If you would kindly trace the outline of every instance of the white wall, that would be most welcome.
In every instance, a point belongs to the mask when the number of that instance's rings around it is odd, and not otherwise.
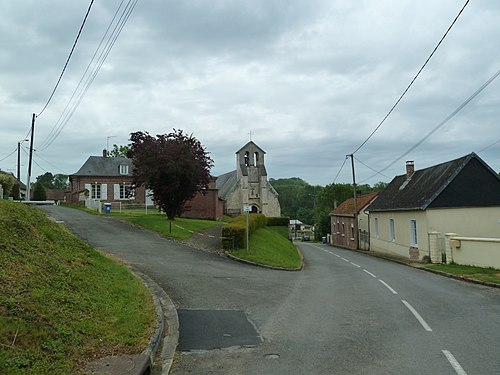
[[[430,231],[435,231],[443,233],[458,233],[462,236],[477,237],[485,237],[500,238],[500,206],[496,207],[472,208],[432,209],[427,211],[427,215]]]

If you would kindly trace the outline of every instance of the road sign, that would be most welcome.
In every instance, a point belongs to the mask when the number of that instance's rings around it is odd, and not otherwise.
[[[252,211],[252,206],[250,205],[244,205],[243,208],[244,212],[249,213]]]

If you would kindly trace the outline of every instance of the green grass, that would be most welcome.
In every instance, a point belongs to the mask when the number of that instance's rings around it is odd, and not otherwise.
[[[429,268],[445,272],[452,274],[473,278],[478,280],[496,283],[500,284],[500,269],[478,267],[476,266],[470,266],[454,264],[431,264],[426,267]]]
[[[234,256],[260,264],[278,267],[291,268],[296,268],[300,266],[301,259],[297,249],[287,238],[288,232],[284,237],[284,230],[277,227],[265,227],[259,229],[250,237],[249,246],[249,254],[246,253],[246,249],[241,249],[229,252]]]
[[[164,236],[183,240],[191,237],[195,233],[200,232],[220,224],[222,223],[220,221],[188,219],[184,218],[177,218],[171,222],[171,226],[165,214],[150,214],[146,215],[143,215],[127,218],[130,222],[143,227],[157,232]]]
[[[62,226],[49,221],[43,212],[27,205],[0,200],[0,374],[73,374],[82,372],[82,365],[89,360],[113,354],[138,353],[144,349],[156,325],[155,308],[148,290],[127,268],[102,254],[74,236]]]

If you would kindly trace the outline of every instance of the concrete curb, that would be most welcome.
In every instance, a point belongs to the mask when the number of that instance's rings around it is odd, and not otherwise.
[[[172,365],[178,343],[179,335],[179,322],[176,308],[173,302],[163,289],[159,285],[146,275],[138,272],[134,272],[145,284],[151,290],[157,309],[157,313],[159,321],[159,326],[152,335],[148,347],[143,353],[149,354],[152,358],[156,357],[158,361],[152,361],[161,368],[161,375],[167,375]],[[157,352],[161,345],[161,353]]]

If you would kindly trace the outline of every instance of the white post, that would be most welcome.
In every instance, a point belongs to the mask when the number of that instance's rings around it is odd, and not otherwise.
[[[247,255],[249,252],[249,213],[250,212],[246,211],[246,249]]]

